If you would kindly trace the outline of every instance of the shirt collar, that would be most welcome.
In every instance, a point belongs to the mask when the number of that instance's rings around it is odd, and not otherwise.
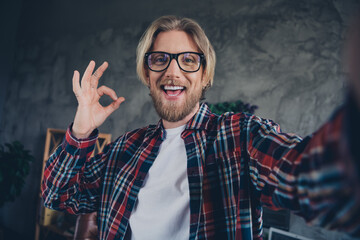
[[[211,112],[209,108],[206,103],[201,103],[201,104],[198,111],[197,112],[187,123],[185,128],[188,129],[199,130],[203,130],[207,129],[207,125],[208,125]]]
[[[209,122],[211,114],[212,114],[209,108],[206,103],[201,103],[199,109],[196,113],[187,123],[185,127],[186,130],[203,130],[207,129]],[[155,135],[159,134],[162,140],[164,140],[166,136],[165,128],[164,127],[162,123],[161,118],[156,125],[150,125],[146,135],[148,137],[152,137]]]

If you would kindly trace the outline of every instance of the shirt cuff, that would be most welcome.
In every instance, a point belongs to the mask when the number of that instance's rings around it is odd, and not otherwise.
[[[80,149],[87,148],[95,144],[98,137],[98,133],[99,133],[98,129],[93,130],[89,137],[81,139],[76,138],[72,133],[72,129],[73,123],[71,123],[68,128],[66,132],[65,139],[68,144]]]

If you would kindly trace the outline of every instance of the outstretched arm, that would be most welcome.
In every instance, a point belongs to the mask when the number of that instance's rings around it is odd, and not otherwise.
[[[247,121],[247,147],[249,159],[249,170],[252,192],[263,204],[273,209],[286,208],[305,218],[309,223],[327,228],[345,231],[360,238],[360,153],[360,68],[360,15],[350,29],[346,50],[346,64],[349,75],[349,92],[344,106],[335,113],[331,119],[312,135],[301,140],[287,134],[282,133],[277,125],[269,121],[254,117]]]
[[[315,133],[301,140],[299,137],[281,132],[278,125],[270,121],[253,116],[245,120],[245,125],[248,162],[248,172],[250,176],[250,188],[252,199],[256,206],[256,201],[260,201],[264,205],[273,209],[289,209],[294,213],[301,216],[309,223],[327,228],[345,231],[355,236],[360,236],[360,179],[356,167],[359,160],[351,152],[347,143],[349,139],[345,127],[349,105],[338,110],[334,116]]]

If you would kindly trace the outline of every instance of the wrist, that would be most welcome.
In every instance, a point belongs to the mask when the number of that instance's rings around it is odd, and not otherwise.
[[[89,137],[94,130],[94,129],[89,130],[85,131],[87,130],[81,130],[76,127],[74,123],[70,128],[70,131],[73,136],[78,139],[85,139]]]

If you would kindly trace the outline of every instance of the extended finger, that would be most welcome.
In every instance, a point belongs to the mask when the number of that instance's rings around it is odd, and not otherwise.
[[[84,73],[81,83],[81,87],[84,87],[86,89],[90,88],[90,79],[93,71],[95,67],[95,62],[92,60],[91,60]]]
[[[77,97],[77,95],[78,95],[81,88],[80,87],[79,78],[80,80],[80,75],[78,71],[76,70],[75,69],[72,80],[73,91]]]
[[[96,87],[98,86],[98,82],[101,77],[106,69],[107,69],[108,65],[108,64],[106,61],[92,74],[91,79],[91,85],[92,87]]]
[[[114,90],[106,86],[102,86],[98,88],[97,91],[100,97],[104,95],[104,94],[107,95],[113,99],[111,100],[115,100],[114,101],[118,99],[118,98]]]

